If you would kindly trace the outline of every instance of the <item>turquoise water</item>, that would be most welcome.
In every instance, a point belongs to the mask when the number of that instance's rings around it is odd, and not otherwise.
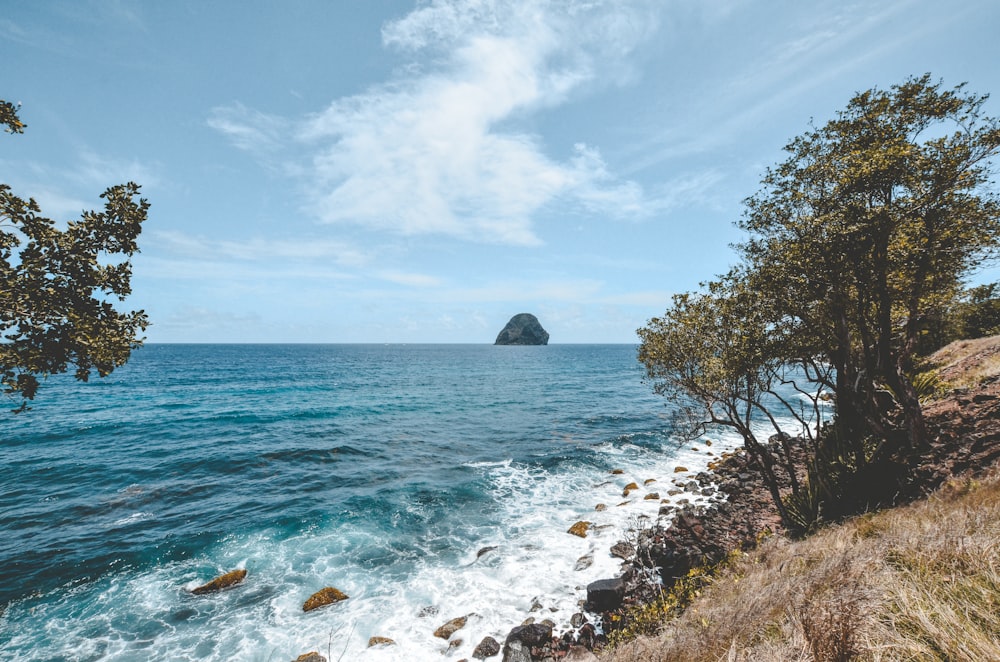
[[[670,437],[667,405],[646,385],[632,345],[517,347],[481,345],[149,345],[109,378],[82,385],[64,376],[47,379],[31,412],[0,418],[0,658],[20,660],[286,660],[312,649],[349,659],[412,660],[468,657],[483,635],[501,638],[540,600],[556,623],[568,622],[587,582],[618,571],[608,547],[656,514],[659,500],[622,500],[625,483],[656,479],[645,492],[668,488],[678,462],[694,471],[711,459],[705,449],[680,448]],[[238,566],[249,571],[242,586],[213,596],[192,596],[189,589]],[[330,584],[352,596],[344,603],[305,614],[300,605],[311,593]],[[453,649],[429,634],[447,619],[472,613],[461,644]],[[566,528],[584,518],[604,527],[585,540],[566,534]],[[392,637],[398,646],[368,650],[371,635]]]

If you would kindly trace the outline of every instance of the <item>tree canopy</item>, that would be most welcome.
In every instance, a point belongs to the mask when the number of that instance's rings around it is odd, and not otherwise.
[[[75,377],[85,382],[94,370],[103,378],[128,360],[131,350],[141,344],[140,335],[149,323],[143,311],[118,312],[112,302],[124,300],[131,292],[131,265],[129,258],[139,250],[136,241],[150,204],[139,196],[140,187],[132,182],[108,188],[102,195],[103,211],[85,211],[79,220],[69,221],[62,230],[53,220],[43,216],[36,200],[17,197],[9,185],[0,183],[0,334],[0,380],[4,393],[20,402],[16,411],[23,410],[36,395],[41,377],[73,370]],[[9,133],[22,133],[26,125],[19,120],[16,106],[0,100],[0,121]]]
[[[785,148],[789,158],[765,173],[760,191],[746,200],[740,225],[748,238],[736,247],[741,261],[735,273],[705,286],[703,293],[677,296],[667,314],[640,331],[640,358],[661,391],[697,396],[702,382],[691,379],[692,374],[712,375],[714,385],[740,382],[765,393],[780,375],[779,367],[797,366],[803,393],[831,389],[836,403],[835,437],[847,446],[855,472],[896,452],[927,443],[918,391],[913,384],[915,353],[928,326],[959,298],[963,282],[980,262],[994,255],[1000,239],[1000,204],[989,184],[991,160],[1000,148],[1000,122],[981,113],[987,96],[967,93],[962,85],[949,90],[926,75],[883,90],[873,89],[855,95],[834,119],[793,139]],[[757,444],[733,410],[718,418],[719,403],[749,402],[749,390],[715,392],[710,405],[702,399],[702,420],[737,428],[751,447]],[[680,352],[679,338],[713,332],[713,350]],[[758,416],[774,424],[775,402],[755,404]],[[732,308],[734,297],[756,302]],[[813,417],[810,423],[818,434],[822,422]]]

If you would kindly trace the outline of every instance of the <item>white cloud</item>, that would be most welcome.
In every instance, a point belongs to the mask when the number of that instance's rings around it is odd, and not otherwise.
[[[579,206],[588,212],[612,217],[640,215],[646,212],[643,189],[610,173],[596,147],[581,145],[566,160],[553,159],[535,134],[515,128],[520,120],[540,110],[555,107],[588,87],[612,85],[628,76],[627,55],[655,30],[656,4],[650,0],[599,0],[591,2],[528,0],[436,0],[383,27],[383,44],[413,59],[406,76],[339,100],[299,125],[296,135],[309,152],[308,165],[299,171],[311,199],[309,210],[326,223],[356,223],[379,231],[411,235],[433,233],[486,242],[527,245],[540,243],[533,227],[540,210],[554,203]],[[265,151],[281,143],[281,120],[238,106],[215,109],[208,123],[245,149]]]

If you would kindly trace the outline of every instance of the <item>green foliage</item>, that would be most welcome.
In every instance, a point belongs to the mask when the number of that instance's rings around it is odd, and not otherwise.
[[[0,184],[0,334],[0,383],[7,396],[22,399],[17,411],[23,410],[39,389],[39,377],[73,370],[76,379],[86,381],[94,369],[103,378],[127,360],[132,349],[141,343],[139,335],[149,323],[143,311],[120,312],[113,307],[113,300],[123,301],[130,293],[131,264],[128,259],[138,251],[137,238],[150,204],[139,196],[139,185],[129,183],[108,188],[101,196],[105,204],[102,212],[89,211],[60,230],[52,220],[43,216],[37,202],[16,197],[7,184]],[[10,104],[0,102],[4,115],[0,119],[18,134],[23,127]]]
[[[958,299],[964,278],[1000,246],[1000,202],[989,184],[991,161],[1000,150],[1000,120],[981,115],[986,97],[966,93],[962,85],[947,90],[926,75],[886,89],[857,93],[834,119],[793,139],[785,148],[790,156],[765,174],[761,191],[747,199],[740,226],[749,237],[737,247],[742,261],[729,275],[707,285],[704,292],[676,295],[667,313],[640,330],[640,357],[658,391],[681,402],[694,420],[739,430],[773,497],[787,524],[809,529],[817,520],[880,501],[879,472],[894,472],[891,460],[927,443],[920,399],[935,387],[930,377],[916,377],[914,358],[930,327],[944,319]],[[772,468],[782,458],[757,441],[754,426],[765,420],[779,433],[789,415],[810,443],[807,486],[797,486],[795,467],[788,466],[792,497],[778,495]],[[819,392],[831,388],[836,406],[836,433],[812,437],[820,422]],[[812,405],[797,415],[794,403],[778,395],[775,385],[792,386]],[[990,328],[993,291],[975,292],[985,314],[976,326]]]
[[[628,608],[624,612],[612,615],[608,640],[609,646],[614,647],[620,646],[640,636],[654,636],[661,631],[666,621],[678,616],[689,606],[724,568],[732,566],[743,553],[739,550],[734,550],[725,558],[717,563],[700,566],[691,569],[686,576],[679,579],[667,590],[663,590],[656,600]]]
[[[5,126],[5,132],[10,133],[22,133],[26,126],[19,118],[17,114],[20,106],[0,99],[0,124]]]

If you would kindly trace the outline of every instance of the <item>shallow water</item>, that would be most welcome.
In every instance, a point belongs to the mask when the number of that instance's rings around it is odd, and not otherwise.
[[[651,393],[631,345],[516,347],[481,345],[150,345],[109,378],[82,385],[64,376],[47,379],[31,412],[0,418],[0,605],[0,651],[13,660],[287,660],[312,649],[336,659],[417,660],[467,657],[486,634],[499,639],[531,614],[566,627],[589,582],[618,573],[608,548],[656,515],[661,501],[643,498],[695,473],[731,442],[681,447],[670,436],[668,404]],[[249,570],[242,586],[214,595],[193,597],[188,590],[234,567]],[[305,614],[300,607],[307,596],[329,584],[348,593],[348,601]],[[434,629],[455,616],[472,614],[455,647],[431,635]],[[582,518],[601,526],[585,539],[566,534],[568,527]],[[397,646],[367,649],[372,634],[393,638]],[[624,500],[623,486],[657,480]],[[692,472],[674,474],[679,463]]]

